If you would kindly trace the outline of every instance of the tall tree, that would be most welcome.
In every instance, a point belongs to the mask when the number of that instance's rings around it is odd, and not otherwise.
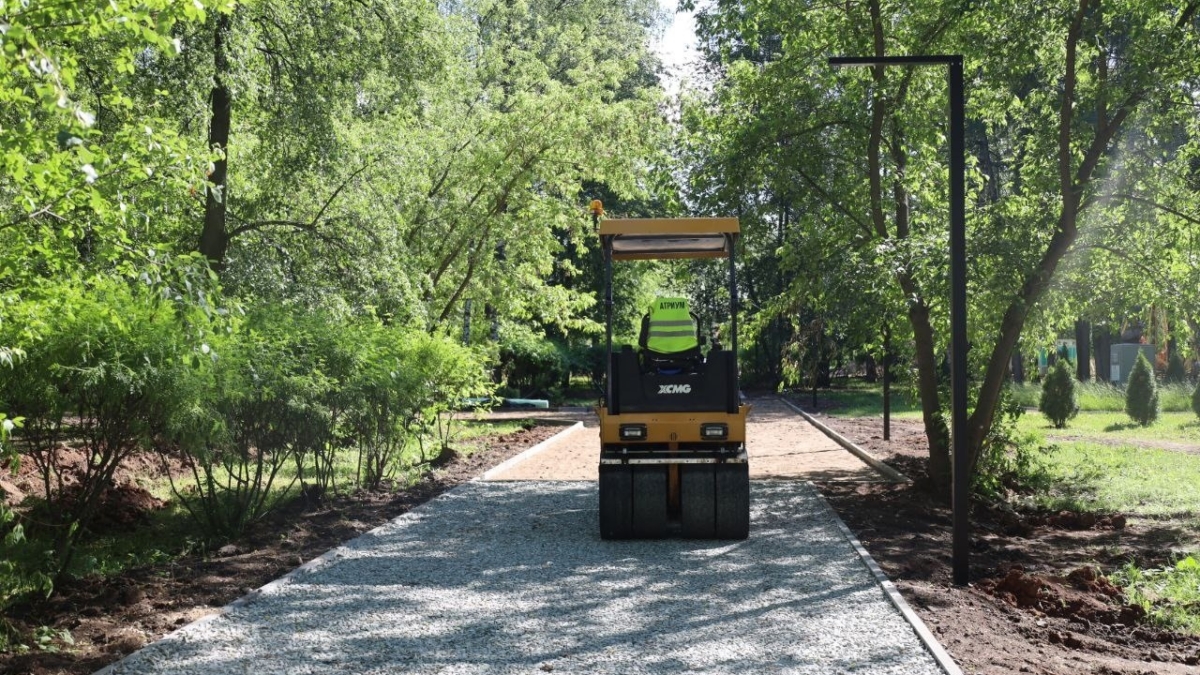
[[[802,2],[720,3],[702,19],[712,71],[719,79],[713,104],[727,120],[735,151],[768,157],[781,142],[796,148],[784,162],[808,198],[798,202],[807,212],[832,214],[833,231],[820,264],[838,266],[831,258],[856,250],[864,263],[851,276],[867,288],[887,277],[893,290],[879,296],[900,303],[913,337],[918,387],[930,449],[931,473],[940,486],[949,486],[949,446],[942,402],[945,387],[939,375],[946,341],[946,168],[944,130],[946,95],[943,71],[875,67],[865,74],[835,74],[823,64],[831,54],[889,55],[962,51],[968,59],[968,145],[973,158],[969,188],[975,207],[969,214],[972,365],[978,387],[967,429],[972,468],[991,432],[1012,353],[1030,314],[1044,296],[1060,264],[1078,238],[1080,219],[1109,210],[1105,181],[1121,169],[1112,159],[1132,125],[1166,114],[1196,75],[1196,3],[1079,1],[1032,7],[999,0],[985,3],[925,2],[917,9],[871,0],[860,6]],[[820,237],[809,216],[797,241]]]
[[[157,262],[146,254],[162,240],[144,236],[150,222],[176,219],[186,204],[186,187],[200,182],[209,156],[163,122],[161,95],[136,100],[134,83],[148,53],[162,54],[165,60],[176,56],[181,46],[172,40],[173,32],[231,9],[229,0],[180,3],[163,0],[144,0],[132,3],[65,3],[33,0],[0,4],[0,145],[0,287],[18,291],[61,276],[123,272]]]

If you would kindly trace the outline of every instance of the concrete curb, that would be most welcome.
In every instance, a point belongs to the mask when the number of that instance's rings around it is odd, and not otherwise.
[[[855,550],[861,560],[874,577],[889,600],[903,616],[946,675],[964,675],[963,672],[929,629],[903,598],[898,590],[843,521],[816,486],[809,482],[809,484],[830,513],[838,528]]]
[[[785,398],[779,397],[782,402],[827,436],[869,465],[890,479],[897,482],[910,482],[912,481],[894,468],[878,459],[864,449],[822,423],[812,416]]]
[[[481,476],[472,480],[491,481],[493,476],[498,475],[515,465],[543,451],[552,444],[583,428],[585,424],[581,421],[570,423],[565,429],[545,440],[529,448],[524,451],[487,471]]]

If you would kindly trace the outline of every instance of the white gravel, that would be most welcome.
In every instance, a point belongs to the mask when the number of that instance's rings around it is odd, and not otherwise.
[[[812,673],[933,674],[942,672],[837,527],[832,514],[809,484],[764,480],[752,483],[751,537],[743,542],[668,540],[610,542],[598,538],[596,484],[567,482],[468,483],[335,551],[323,563],[298,570],[216,618],[188,626],[100,672],[109,675],[172,673],[273,675],[287,673]]]

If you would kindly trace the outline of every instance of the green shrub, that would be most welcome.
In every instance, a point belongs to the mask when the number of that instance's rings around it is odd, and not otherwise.
[[[1038,489],[1046,483],[1046,468],[1042,458],[1053,449],[1043,447],[1035,434],[1018,432],[1018,423],[1024,412],[1024,407],[1011,386],[1004,387],[997,409],[995,421],[983,444],[977,469],[972,477],[972,491],[988,499],[1003,498],[1009,491],[1030,492]]]
[[[602,391],[607,366],[605,348],[604,344],[593,345],[581,344],[574,344],[569,350],[569,361],[571,373],[586,375],[592,387],[598,391]]]
[[[423,443],[420,449],[422,462],[434,460],[448,448],[455,431],[455,417],[443,413],[459,408],[464,398],[491,396],[493,388],[481,357],[473,351],[444,336],[431,336],[419,331],[413,335],[412,368],[416,370],[421,387],[414,404],[420,407],[420,417],[426,430],[431,431],[437,443],[436,453],[428,457]],[[426,434],[417,437],[422,442]]]
[[[523,326],[506,325],[502,333],[499,360],[499,367],[502,381],[525,397],[537,397],[554,398],[560,387],[567,381],[571,365],[565,348]]]
[[[349,418],[349,431],[358,450],[357,482],[372,490],[401,469],[401,460],[410,441],[417,441],[419,457],[416,464],[434,462],[449,445],[453,432],[453,417],[444,414],[459,407],[463,399],[490,395],[491,387],[482,360],[471,350],[444,336],[431,336],[423,331],[371,325],[361,328],[369,356],[352,384],[356,406]],[[438,442],[434,452],[427,450],[424,440],[432,434]]]
[[[1125,411],[1134,421],[1143,426],[1148,426],[1156,420],[1159,413],[1159,397],[1153,372],[1149,363],[1143,354],[1139,353],[1126,387],[1126,396]]]
[[[76,543],[84,536],[121,462],[135,451],[149,447],[151,439],[165,428],[167,420],[182,403],[180,381],[191,376],[184,357],[196,346],[188,343],[175,307],[149,289],[112,279],[69,280],[32,293],[13,312],[25,326],[36,325],[36,336],[19,345],[27,355],[10,368],[0,369],[0,408],[25,418],[22,454],[38,471],[45,498],[43,522],[54,531],[55,578],[61,576],[71,563]],[[81,466],[65,467],[62,458],[65,447],[76,448],[85,459]]]
[[[1177,350],[1171,353],[1167,366],[1165,376],[1165,382],[1168,384],[1181,384],[1185,382],[1187,377],[1185,362]]]
[[[290,445],[299,484],[306,499],[315,500],[336,489],[336,468],[339,452],[354,445],[346,431],[347,420],[362,404],[359,389],[355,386],[370,358],[370,337],[363,327],[372,322],[337,316],[325,310],[304,310],[263,305],[250,315],[252,330],[273,336],[286,349],[292,364],[287,373],[293,384],[308,378],[310,387],[305,390],[311,398],[306,404],[317,416],[308,424],[308,439],[298,439]]]
[[[1075,381],[1071,365],[1067,359],[1058,359],[1043,382],[1041,396],[1039,402],[1039,410],[1054,424],[1055,428],[1061,429],[1065,427],[1068,420],[1076,416],[1079,408],[1077,398]]]
[[[449,443],[453,428],[445,412],[457,407],[462,398],[489,394],[490,384],[480,357],[445,336],[429,336],[424,330],[384,326],[373,318],[332,317],[326,313],[275,306],[255,307],[215,349],[216,360],[203,364],[203,382],[195,404],[177,417],[173,436],[185,451],[192,484],[174,486],[177,497],[210,539],[235,537],[290,497],[298,483],[305,498],[318,499],[336,485],[337,467],[347,452],[357,451],[354,479],[358,486],[374,489],[412,464],[432,463]],[[426,447],[426,438],[436,438],[436,447]],[[411,454],[419,457],[408,465],[404,461]],[[407,453],[414,440],[418,448]]]
[[[258,308],[213,345],[210,359],[197,365],[198,379],[189,405],[173,418],[172,437],[183,452],[193,483],[183,486],[171,483],[177,499],[210,540],[234,537],[271,512],[287,498],[308,467],[321,465],[317,452],[328,451],[334,440],[333,416],[328,402],[336,382],[322,371],[326,362],[305,318],[280,307]],[[291,464],[294,472],[284,470]]]
[[[55,578],[71,565],[74,547],[87,531],[120,463],[137,450],[150,447],[150,439],[161,432],[174,408],[180,406],[178,382],[189,375],[184,356],[192,351],[175,306],[150,289],[110,279],[64,281],[29,294],[15,311],[25,328],[24,358],[11,369],[0,370],[0,390],[4,409],[25,417],[23,453],[39,473],[45,497],[43,522],[56,533],[54,546]],[[68,471],[61,459],[66,447],[78,448],[87,460]]]
[[[4,501],[0,499],[0,554],[0,599],[0,617],[5,616],[5,610],[18,598],[34,592],[48,593],[53,587],[51,578],[38,568],[30,569],[17,563],[13,554],[16,548],[25,544],[23,525],[14,511],[10,509]],[[8,466],[11,473],[15,474],[19,464],[19,456],[9,442],[9,434],[22,424],[22,419],[8,419],[4,413],[0,413],[0,466]],[[8,648],[9,637],[7,627],[0,619],[0,653]]]

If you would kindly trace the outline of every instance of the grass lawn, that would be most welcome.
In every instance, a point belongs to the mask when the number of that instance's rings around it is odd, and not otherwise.
[[[1111,445],[1085,441],[1061,443],[1042,457],[1045,473],[1045,487],[1035,498],[1037,505],[1052,509],[1068,509],[1084,511],[1121,512],[1145,517],[1179,519],[1197,524],[1200,511],[1200,455],[1133,445]]]
[[[819,397],[833,402],[837,406],[827,411],[830,416],[851,417],[876,416],[882,415],[883,411],[882,385],[868,387],[858,387],[843,389],[819,390]],[[896,418],[921,419],[921,411],[919,403],[909,399],[906,393],[893,386],[891,393],[891,415]],[[797,391],[793,393],[794,399],[802,403],[809,400],[809,392]]]
[[[1151,622],[1161,626],[1180,629],[1200,635],[1200,613],[1195,610],[1200,607],[1200,562],[1192,556],[1187,556],[1172,565],[1155,569],[1141,569],[1131,564],[1112,575],[1112,580],[1126,589],[1127,601],[1144,607]]]
[[[1200,529],[1200,429],[1193,412],[1163,412],[1156,423],[1145,428],[1131,423],[1123,412],[1082,412],[1062,430],[1053,429],[1044,417],[1035,413],[1023,415],[1018,427],[1052,444],[1052,451],[1040,456],[1042,471],[1033,504],[1053,510],[1121,512],[1181,531],[1180,546],[1196,551],[1196,534]],[[1142,569],[1133,561],[1113,574],[1111,580],[1126,591],[1126,601],[1146,608],[1150,621],[1156,625],[1200,634],[1200,567],[1193,557],[1181,555],[1176,564],[1159,569]]]
[[[1081,411],[1092,412],[1096,411],[1123,412],[1125,404],[1125,393],[1123,388],[1103,383],[1089,382],[1077,384],[1078,403]],[[1182,384],[1165,385],[1159,384],[1160,409],[1165,412],[1183,412],[1190,413],[1193,386]],[[1012,386],[1012,392],[1020,404],[1028,408],[1037,408],[1041,394],[1041,384],[1026,383]]]
[[[1041,413],[1028,412],[1018,422],[1018,431],[1031,434],[1053,450],[1040,456],[1045,470],[1045,488],[1037,498],[1039,505],[1051,509],[1066,508],[1079,510],[1118,511],[1144,517],[1182,519],[1194,522],[1200,521],[1200,440],[1200,425],[1192,412],[1163,412],[1157,422],[1147,427],[1135,424],[1122,412],[1082,412],[1067,423],[1066,429],[1055,429]]]
[[[1036,431],[1044,434],[1047,439],[1054,442],[1068,441],[1082,438],[1109,444],[1116,442],[1152,446],[1160,442],[1166,442],[1165,448],[1171,444],[1195,445],[1200,449],[1200,421],[1193,412],[1162,412],[1155,423],[1145,428],[1135,423],[1124,412],[1082,412],[1068,422],[1065,429],[1055,429],[1041,413],[1031,411],[1022,416],[1019,427],[1022,431]]]

